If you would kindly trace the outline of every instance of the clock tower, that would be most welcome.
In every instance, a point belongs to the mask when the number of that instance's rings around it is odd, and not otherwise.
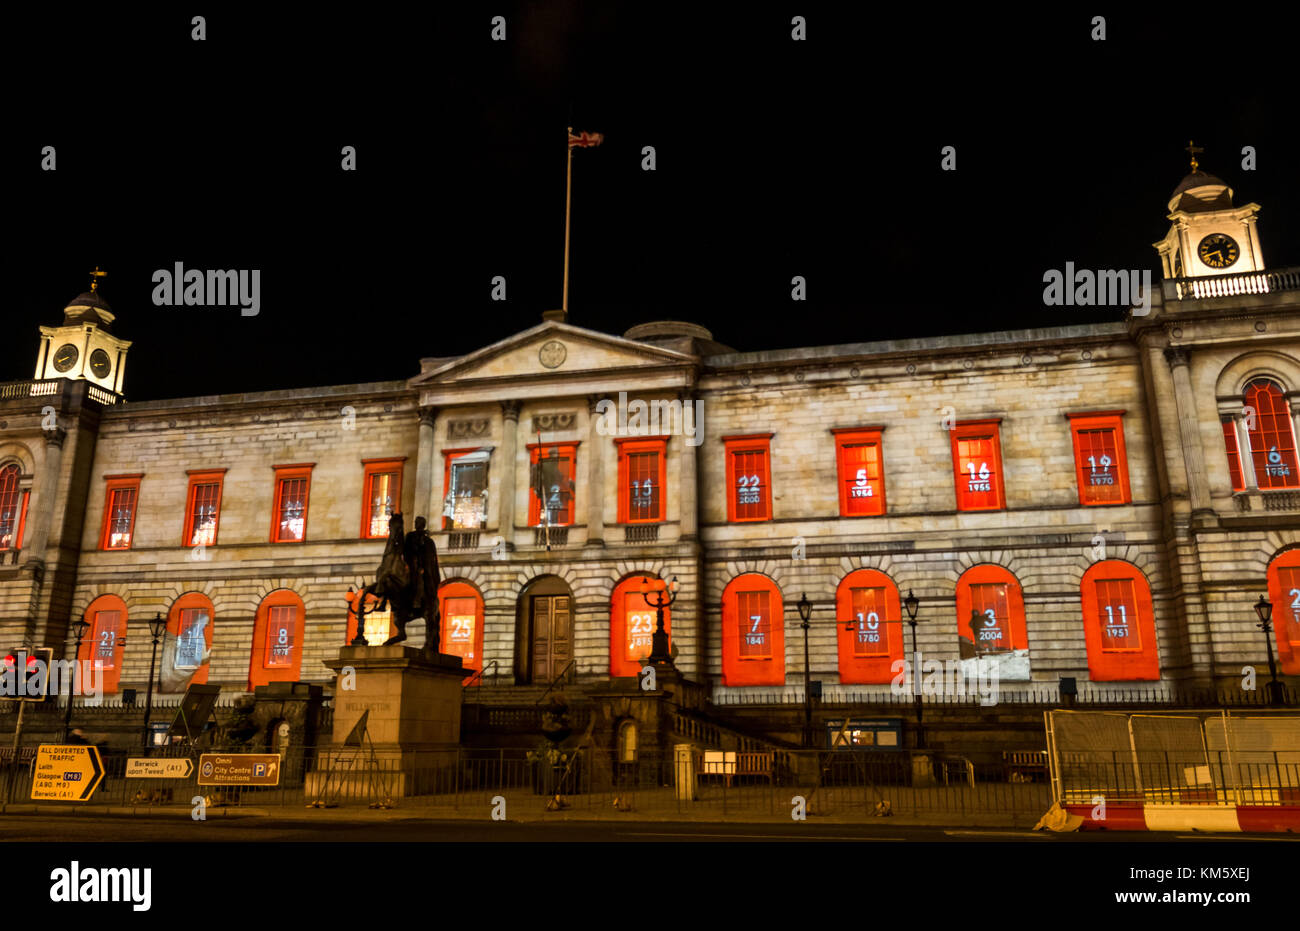
[[[1252,203],[1237,207],[1232,206],[1233,191],[1224,181],[1200,170],[1197,155],[1203,149],[1189,142],[1187,149],[1191,154],[1191,172],[1179,184],[1168,203],[1170,228],[1165,237],[1154,245],[1161,258],[1164,278],[1171,279],[1232,274],[1264,270],[1264,264],[1256,228],[1259,205]]]
[[[98,279],[107,274],[97,268],[92,274],[91,288],[74,299],[65,307],[63,325],[56,327],[40,327],[42,339],[34,377],[38,379],[83,379],[119,395],[122,391],[126,354],[132,343],[114,336],[110,329],[115,316],[98,290]]]

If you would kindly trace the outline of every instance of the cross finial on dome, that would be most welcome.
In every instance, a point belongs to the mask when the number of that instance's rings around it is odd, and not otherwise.
[[[1203,147],[1196,146],[1193,141],[1189,140],[1189,144],[1185,147],[1185,151],[1189,152],[1191,156],[1191,167],[1193,172],[1199,171],[1199,163],[1197,159],[1197,155],[1204,151]]]
[[[107,271],[102,271],[96,266],[94,270],[90,274],[92,279],[91,282],[91,292],[97,291],[98,279],[107,276]]]

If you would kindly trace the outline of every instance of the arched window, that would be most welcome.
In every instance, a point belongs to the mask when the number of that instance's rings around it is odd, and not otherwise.
[[[297,681],[299,676],[305,620],[305,610],[301,598],[290,589],[279,589],[266,596],[258,607],[253,634],[249,675],[249,689],[276,681]]]
[[[637,753],[637,726],[635,721],[628,719],[619,724],[617,748],[619,764],[629,764],[635,762]]]
[[[1105,560],[1093,564],[1084,575],[1081,586],[1082,615],[1091,681],[1133,681],[1156,680],[1160,677],[1153,606],[1149,585],[1144,575],[1136,566],[1121,560]]]
[[[377,607],[381,600],[378,596],[371,594],[366,596],[366,609],[363,633],[367,645],[372,646],[382,645],[397,632],[392,622],[392,613],[391,606],[387,605],[381,610]],[[351,592],[344,595],[349,604],[344,640],[345,644],[350,645],[356,634],[356,618],[354,604],[357,593]]]
[[[127,607],[123,599],[115,595],[104,595],[95,599],[86,609],[84,620],[89,626],[83,637],[78,657],[83,663],[90,662],[92,671],[98,663],[101,671],[89,673],[97,681],[101,681],[103,694],[116,694],[123,664],[124,650],[128,619]],[[77,672],[79,683],[86,670],[84,665]],[[92,680],[86,680],[84,688],[90,688]]]
[[[884,684],[893,681],[893,662],[903,659],[905,650],[899,595],[897,587],[889,577],[878,570],[860,569],[848,574],[838,586],[836,596],[837,644],[839,677],[842,684]]]
[[[726,585],[722,600],[722,679],[725,686],[765,685],[783,685],[785,681],[784,622],[781,590],[772,579],[760,574],[752,573],[739,576]]]
[[[18,464],[10,463],[0,469],[0,551],[19,550],[22,545],[28,501],[30,492],[20,487],[22,471]]]
[[[1253,427],[1250,416],[1245,417],[1250,449],[1250,462],[1253,467],[1258,489],[1300,488],[1300,471],[1297,467],[1296,445],[1290,409],[1282,388],[1275,382],[1266,378],[1257,378],[1247,384],[1244,393],[1244,408],[1254,410]]]
[[[168,615],[167,632],[175,641],[175,650],[171,660],[171,669],[161,669],[160,680],[171,685],[169,690],[183,692],[189,684],[205,684],[208,680],[209,667],[208,658],[213,636],[214,613],[211,601],[201,593],[189,592],[177,599]]]
[[[610,677],[626,677],[639,675],[644,661],[652,653],[652,637],[657,625],[657,610],[643,596],[640,590],[643,578],[658,580],[657,575],[639,574],[624,579],[615,586],[611,598],[610,647]],[[664,608],[664,625],[671,638],[671,607]],[[651,602],[657,596],[651,595]]]
[[[454,580],[443,583],[439,588],[439,596],[441,616],[440,653],[459,656],[467,670],[477,671],[483,668],[484,602],[481,594],[476,587],[465,581]]]
[[[1280,672],[1289,675],[1300,675],[1300,549],[1291,549],[1276,557],[1270,564],[1267,574],[1269,598],[1273,605],[1272,617],[1276,647],[1280,662]]]
[[[960,655],[963,663],[995,662],[998,677],[1005,680],[1028,680],[1030,676],[1028,647],[1023,597],[1020,585],[1013,574],[1003,567],[985,564],[972,567],[959,579],[956,591],[957,625]]]

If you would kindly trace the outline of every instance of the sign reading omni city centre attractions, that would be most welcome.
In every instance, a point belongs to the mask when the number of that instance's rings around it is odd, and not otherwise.
[[[84,745],[41,745],[38,749],[33,774],[31,800],[84,801],[89,799],[104,777],[104,771],[97,747]]]
[[[187,757],[177,758],[128,758],[125,774],[126,778],[164,778],[183,779],[189,777],[194,770],[193,761]]]
[[[200,756],[197,784],[203,786],[241,785],[258,786],[278,786],[281,758],[279,754],[204,754]]]

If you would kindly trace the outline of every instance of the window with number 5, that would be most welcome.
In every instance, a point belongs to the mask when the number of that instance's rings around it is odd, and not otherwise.
[[[878,515],[885,513],[885,494],[883,474],[882,427],[832,431],[836,439],[840,511],[841,516],[849,517]]]

